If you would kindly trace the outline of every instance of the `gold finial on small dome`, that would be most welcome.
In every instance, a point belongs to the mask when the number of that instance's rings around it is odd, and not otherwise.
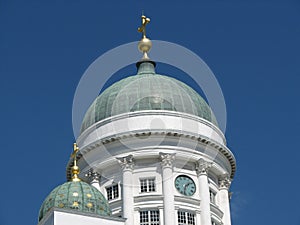
[[[150,22],[150,18],[147,18],[147,17],[143,15],[141,16],[142,24],[138,29],[138,32],[141,32],[143,34],[141,39],[138,44],[138,49],[143,53],[143,57],[142,60],[148,60],[149,58],[147,53],[149,52],[152,46],[152,44],[151,40],[146,37],[146,25]]]
[[[72,175],[72,181],[76,182],[77,181],[81,181],[79,177],[78,176],[80,172],[80,168],[77,165],[77,159],[76,159],[78,151],[79,151],[79,149],[76,143],[74,143],[73,148],[74,146],[73,154],[72,152],[71,156],[74,160],[74,164],[72,168],[71,167]]]

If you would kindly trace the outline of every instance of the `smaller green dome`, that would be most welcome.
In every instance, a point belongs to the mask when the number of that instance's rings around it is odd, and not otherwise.
[[[111,210],[109,206],[108,202],[99,190],[92,186],[84,182],[80,181],[75,182],[71,181],[72,182],[67,182],[55,188],[47,197],[44,201],[40,209],[39,216],[39,222],[52,207],[70,209],[75,211],[86,212],[98,215],[107,216],[111,216]]]

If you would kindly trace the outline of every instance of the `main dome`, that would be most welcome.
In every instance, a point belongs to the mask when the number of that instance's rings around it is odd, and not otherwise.
[[[181,112],[197,116],[210,122],[217,126],[217,122],[215,117],[210,108],[203,98],[194,90],[182,82],[173,78],[155,73],[155,64],[150,61],[142,62],[138,65],[138,71],[137,75],[131,76],[123,79],[113,84],[97,97],[87,111],[81,126],[81,133],[89,127],[101,120],[117,115],[132,112],[150,110],[163,110]]]
[[[84,182],[80,181],[75,182],[71,181],[63,184],[55,188],[48,196],[44,201],[40,209],[39,216],[39,222],[50,209],[55,207],[60,208],[69,209],[77,211],[86,212],[98,215],[107,216],[111,216],[111,211],[109,205],[107,201],[100,191],[99,191],[94,187]]]

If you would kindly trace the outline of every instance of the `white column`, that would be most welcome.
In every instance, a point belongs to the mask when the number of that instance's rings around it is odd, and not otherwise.
[[[220,208],[223,213],[223,215],[222,219],[223,225],[231,225],[230,207],[229,200],[229,196],[228,192],[231,182],[231,181],[228,175],[226,173],[226,175],[219,177],[219,194],[218,192],[219,206]]]
[[[175,206],[174,202],[173,185],[173,162],[175,158],[175,154],[172,154],[160,153],[162,172],[162,176],[163,194],[164,214],[164,225],[172,225],[176,224],[175,221]]]
[[[140,207],[135,207],[134,210],[134,215],[133,224],[140,224],[140,212],[139,214],[140,210]]]
[[[196,225],[201,225],[201,212],[198,210],[196,210]]]
[[[130,155],[129,156],[118,158],[117,159],[121,166],[123,171],[122,182],[122,195],[123,205],[122,209],[123,213],[123,217],[127,219],[126,220],[125,224],[128,225],[133,225],[134,223],[134,209],[133,188],[133,169],[134,165],[133,161],[133,157],[134,156]]]
[[[160,225],[164,225],[164,211],[163,213],[164,207],[160,206],[158,207],[159,211],[160,223]]]
[[[198,178],[199,186],[200,207],[201,213],[201,225],[211,225],[211,221],[210,204],[209,188],[208,179],[207,173],[209,168],[211,167],[211,163],[208,162],[203,159],[200,159],[196,164],[196,170]]]

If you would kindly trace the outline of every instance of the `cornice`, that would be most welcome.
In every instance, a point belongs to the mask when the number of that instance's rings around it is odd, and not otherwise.
[[[134,133],[132,132],[119,135],[115,135],[108,137],[104,139],[97,140],[81,149],[81,152],[77,154],[77,158],[78,162],[82,157],[82,154],[85,154],[102,145],[105,145],[113,143],[119,140],[126,139],[133,137],[140,137],[154,135],[160,136],[181,137],[185,138],[190,139],[204,145],[209,146],[215,149],[227,158],[230,164],[231,168],[230,178],[233,179],[234,175],[236,171],[236,161],[234,156],[232,152],[225,146],[209,138],[202,135],[195,136],[191,134],[183,133],[168,131],[155,131],[149,132],[138,132]],[[67,180],[71,180],[71,173],[70,169],[73,165],[73,160],[69,160],[66,171],[67,175]]]
[[[198,206],[200,205],[200,200],[195,198],[189,197],[179,196],[175,196],[175,201],[177,202],[186,203]]]
[[[134,202],[136,203],[148,201],[161,201],[163,200],[163,196],[162,195],[158,195],[153,194],[149,195],[145,195],[135,196],[134,198]]]

